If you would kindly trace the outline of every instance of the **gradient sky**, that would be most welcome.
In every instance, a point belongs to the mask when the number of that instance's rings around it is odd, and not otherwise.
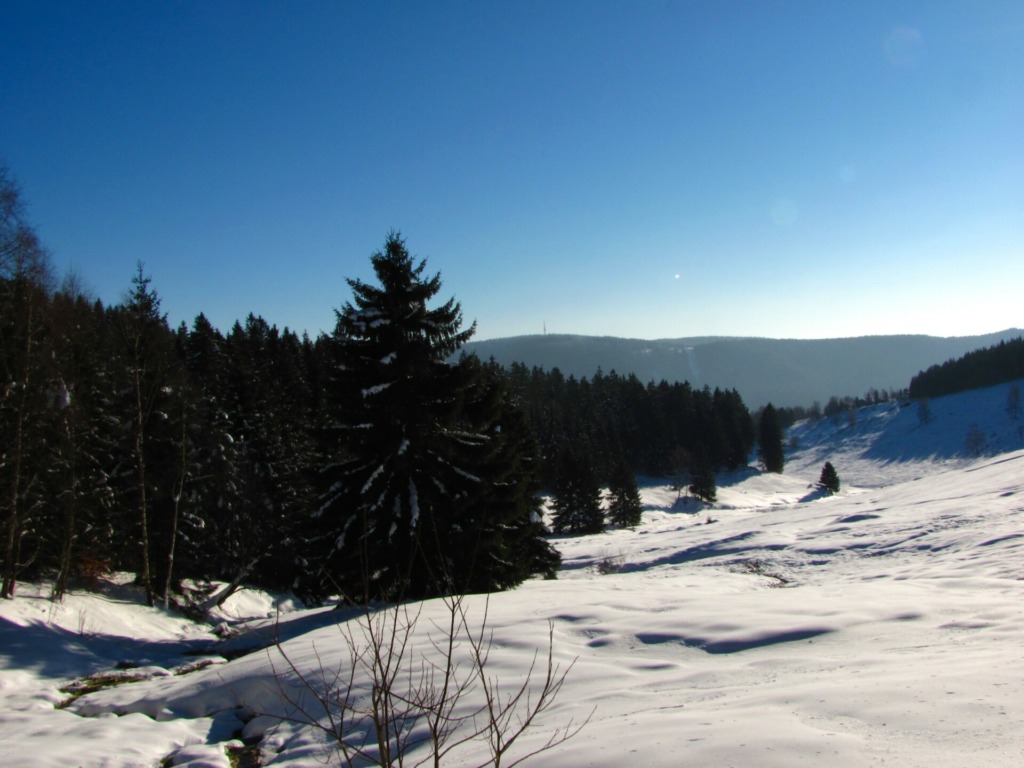
[[[203,312],[223,331],[250,312],[310,335],[333,328],[334,311],[351,297],[345,277],[371,279],[369,257],[395,228],[443,279],[442,300],[455,295],[481,339],[546,331],[648,338],[718,335],[812,338],[899,333],[966,335],[1024,326],[1024,3],[979,1],[615,2],[552,0],[540,2],[61,2],[0,0],[0,158],[20,184],[28,211],[59,272],[73,271],[106,303],[120,302],[141,259],[173,325]]]

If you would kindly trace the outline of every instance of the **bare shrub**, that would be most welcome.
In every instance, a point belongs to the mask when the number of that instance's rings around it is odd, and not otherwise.
[[[77,556],[76,571],[79,578],[86,589],[94,592],[99,591],[105,578],[112,572],[112,567],[109,559],[104,557],[88,553],[82,553]]]
[[[485,741],[491,758],[480,765],[513,767],[574,737],[591,719],[573,720],[553,730],[540,746],[518,755],[512,751],[521,738],[554,703],[575,661],[564,668],[554,662],[553,625],[549,624],[547,649],[537,651],[525,675],[510,684],[502,682],[488,668],[494,638],[487,619],[489,598],[478,623],[471,622],[464,595],[442,597],[445,606],[443,621],[432,621],[429,628],[418,631],[425,603],[399,603],[376,607],[364,605],[357,617],[338,626],[345,646],[345,663],[336,669],[327,666],[314,646],[317,663],[312,672],[302,670],[278,640],[274,646],[285,668],[273,667],[278,695],[288,711],[280,719],[319,729],[329,749],[345,766],[446,766],[455,752],[474,742]]]
[[[605,553],[595,564],[595,569],[599,575],[608,575],[616,573],[622,569],[625,559],[622,553],[615,554]]]

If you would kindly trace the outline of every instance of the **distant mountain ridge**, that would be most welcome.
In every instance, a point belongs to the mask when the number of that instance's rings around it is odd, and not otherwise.
[[[756,408],[770,401],[777,406],[808,406],[817,401],[824,405],[830,396],[859,396],[871,389],[902,389],[908,387],[911,378],[920,371],[965,353],[1024,335],[1024,331],[1015,328],[984,335],[956,337],[938,337],[922,335],[898,335],[806,340],[745,337],[696,337],[654,340],[555,334],[521,336],[470,342],[463,350],[484,360],[491,359],[506,367],[516,362],[549,370],[557,367],[563,374],[591,378],[598,369],[623,375],[634,374],[643,382],[688,381],[695,387],[737,389],[749,407]]]

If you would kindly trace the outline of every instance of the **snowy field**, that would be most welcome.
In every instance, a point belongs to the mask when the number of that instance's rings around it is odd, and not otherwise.
[[[539,648],[543,656],[552,626],[555,662],[574,665],[557,700],[511,754],[513,758],[540,746],[557,727],[590,719],[574,739],[525,763],[540,766],[780,766],[1023,766],[1024,750],[1024,420],[1012,421],[1005,411],[1007,386],[931,401],[932,420],[922,424],[914,405],[887,404],[860,410],[855,422],[802,424],[791,431],[796,444],[783,475],[764,475],[752,469],[719,479],[719,501],[710,509],[683,502],[667,486],[645,482],[643,525],[593,536],[557,538],[565,562],[558,581],[534,581],[490,599],[487,621],[495,636],[488,671],[510,686],[521,682]],[[304,674],[348,668],[338,610],[296,610],[293,604],[248,591],[235,597],[222,618],[240,634],[223,643],[206,627],[143,605],[130,587],[112,584],[102,596],[77,592],[56,606],[43,598],[45,585],[23,587],[17,600],[0,602],[0,764],[7,766],[229,766],[225,748],[258,741],[262,766],[313,766],[329,758],[319,731],[259,715],[284,714],[292,681],[274,647],[234,657],[242,649],[265,645],[278,607],[281,648]],[[69,700],[68,685],[96,672],[142,678]],[[822,497],[812,487],[826,459],[834,464],[844,485],[839,496]],[[424,647],[434,621],[445,618],[441,603],[424,605],[412,646]],[[458,766],[487,763],[486,746],[474,742],[443,762]],[[482,617],[484,597],[469,600],[470,619]]]

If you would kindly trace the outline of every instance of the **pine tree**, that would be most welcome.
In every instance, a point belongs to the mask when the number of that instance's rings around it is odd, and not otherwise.
[[[705,449],[698,450],[689,490],[693,495],[707,503],[713,503],[717,497],[715,469]]]
[[[36,559],[30,548],[38,545],[39,539],[29,534],[44,511],[43,478],[48,439],[52,434],[52,412],[47,403],[52,360],[47,348],[50,342],[48,260],[33,231],[25,222],[18,189],[0,164],[0,513],[3,517],[4,541],[0,554],[2,569],[0,597],[13,598],[17,580],[25,564]]]
[[[602,532],[604,528],[604,513],[601,507],[601,494],[591,458],[577,449],[565,447],[561,454],[553,502],[552,528],[557,533],[594,534]]]
[[[160,299],[150,287],[151,279],[143,273],[143,265],[139,261],[127,302],[116,313],[121,339],[121,357],[125,379],[123,407],[125,450],[131,470],[124,475],[126,497],[131,499],[125,506],[132,511],[136,524],[137,559],[136,564],[137,580],[145,589],[148,605],[155,605],[155,561],[153,519],[158,498],[169,495],[170,482],[164,484],[160,475],[167,467],[162,460],[167,460],[166,442],[170,437],[167,420],[171,371],[175,364],[173,339],[160,310]]]
[[[202,470],[199,446],[204,433],[204,426],[201,420],[201,395],[178,366],[167,388],[168,400],[165,413],[161,413],[165,436],[158,445],[163,449],[158,455],[163,489],[154,522],[154,541],[161,545],[153,568],[157,586],[162,588],[162,601],[165,609],[169,607],[172,593],[180,590],[182,568],[175,566],[181,562],[187,563],[195,554],[192,537],[187,533],[199,521],[196,514],[198,483]]]
[[[642,504],[635,476],[625,459],[621,458],[616,464],[609,484],[607,517],[611,524],[622,528],[638,526],[642,518]]]
[[[232,503],[220,510],[218,532],[222,539],[222,577],[235,585],[247,578],[267,587],[284,590],[292,586],[296,573],[297,537],[303,516],[316,503],[310,469],[316,464],[307,382],[303,369],[302,350],[297,337],[286,329],[282,332],[261,317],[249,315],[244,325],[236,323],[226,340],[227,397],[231,405]]]
[[[717,418],[723,432],[723,440],[726,446],[725,453],[720,459],[720,465],[730,470],[745,467],[754,444],[754,426],[753,421],[739,393],[735,389],[723,391],[716,389],[714,395],[714,406]]]
[[[450,363],[452,356],[472,335],[475,325],[463,330],[461,308],[454,298],[433,309],[427,305],[441,289],[440,275],[425,276],[426,261],[414,262],[398,233],[392,233],[371,260],[379,286],[348,279],[354,298],[337,313],[337,326],[329,342],[335,377],[328,384],[325,406],[333,443],[328,445],[331,462],[323,470],[324,490],[320,509],[321,531],[331,551],[327,572],[355,599],[412,597],[442,593],[451,589],[452,563],[464,555],[452,546],[480,525],[480,511],[473,508],[490,479],[480,475],[479,453],[488,451],[490,438],[468,406],[478,382],[477,371],[465,362]]]
[[[62,599],[73,576],[94,577],[110,566],[110,547],[113,534],[110,516],[114,499],[109,472],[114,463],[114,450],[117,439],[116,422],[110,417],[113,400],[110,339],[106,332],[102,305],[91,306],[73,285],[67,285],[53,298],[53,317],[55,336],[54,352],[57,380],[54,414],[56,418],[57,434],[52,442],[49,466],[51,503],[56,519],[46,532],[52,540],[51,557],[44,562],[56,569],[52,592],[53,598]]]
[[[826,490],[831,494],[835,494],[839,492],[840,488],[840,479],[833,465],[827,461],[823,466],[819,480],[818,485]]]
[[[478,383],[466,403],[468,419],[488,441],[464,457],[464,466],[482,480],[475,494],[467,499],[459,524],[450,534],[450,550],[460,554],[449,562],[454,585],[459,591],[478,592],[512,588],[534,574],[554,579],[561,557],[544,537],[548,532],[543,523],[539,490],[537,448],[524,416],[512,402],[504,376],[495,365],[482,365],[473,357],[467,357],[462,364],[478,369]]]
[[[783,434],[776,408],[770,403],[763,408],[759,423],[759,458],[765,471],[775,473],[783,473],[784,463]]]
[[[238,406],[229,395],[229,369],[225,338],[210,323],[203,313],[195,318],[190,332],[179,335],[180,353],[195,392],[196,421],[201,425],[201,431],[195,438],[196,461],[201,471],[191,482],[196,501],[192,517],[186,519],[185,539],[189,542],[187,567],[195,578],[232,580],[236,572],[232,567],[235,549],[231,534],[236,517],[248,508],[247,500],[242,496],[240,476],[242,442],[235,437],[232,415]]]

